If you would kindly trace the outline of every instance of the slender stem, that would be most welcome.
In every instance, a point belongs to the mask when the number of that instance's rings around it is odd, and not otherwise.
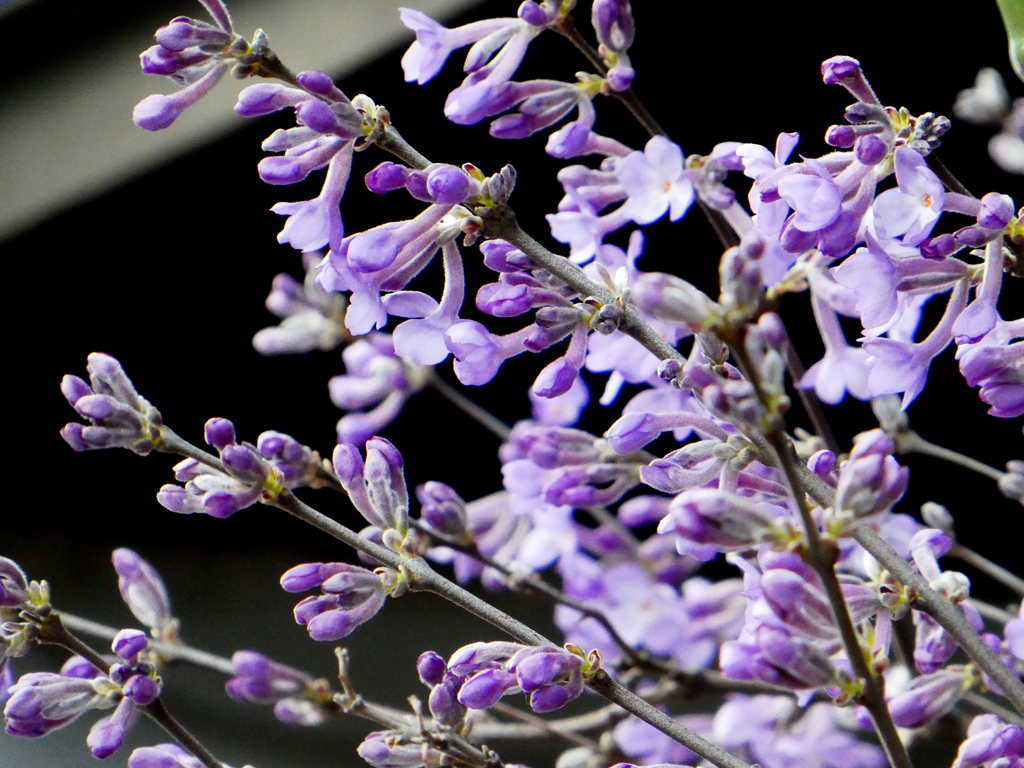
[[[974,196],[948,169],[937,156],[934,152],[927,154],[925,159],[928,166],[950,191],[969,197],[973,198]]]
[[[753,768],[720,747],[702,738],[621,685],[602,670],[588,684],[590,688],[627,711],[661,731],[720,768]]]
[[[995,563],[974,550],[967,547],[958,542],[954,542],[947,555],[958,559],[969,564],[1008,587],[1019,595],[1024,596],[1024,580],[1005,568]]]
[[[602,75],[607,74],[607,68],[599,53],[581,36],[575,25],[571,16],[566,16],[554,30],[571,42],[584,56],[593,67]],[[635,118],[651,136],[667,134],[630,88],[623,92],[609,92],[608,94],[623,103]]]
[[[560,729],[557,723],[548,721],[499,702],[490,709],[531,726],[536,733],[554,736],[589,749],[595,752],[599,751],[598,743],[570,730]]]
[[[873,557],[901,583],[916,593],[915,608],[928,614],[953,637],[969,658],[994,680],[1017,709],[1024,715],[1024,684],[1011,670],[1006,667],[969,623],[961,610],[932,589],[926,580],[877,533],[867,525],[860,525],[853,536]],[[823,506],[833,506],[835,492],[802,464],[797,464],[796,469],[801,473],[802,487]]]
[[[59,614],[51,614],[46,620],[37,624],[40,630],[39,643],[58,645],[86,659],[101,673],[107,674],[110,666],[101,655],[69,631]],[[223,768],[223,764],[179,723],[169,714],[159,697],[150,704],[139,708],[160,725],[184,748],[196,757],[208,768]]]
[[[817,436],[822,439],[827,449],[837,456],[842,452],[838,442],[825,415],[821,402],[814,390],[796,387],[797,382],[801,380],[806,372],[805,368],[793,344],[789,343],[785,349],[786,365],[799,398]]]
[[[834,544],[827,545],[822,539],[807,503],[806,495],[800,484],[800,478],[790,442],[784,432],[780,419],[766,419],[777,426],[765,435],[774,453],[776,461],[784,476],[803,523],[806,548],[803,559],[817,574],[823,585],[843,647],[855,676],[863,681],[863,689],[857,699],[868,711],[891,768],[912,768],[912,763],[889,711],[885,698],[884,679],[869,666],[859,637],[854,626],[835,571],[839,548]],[[759,400],[768,415],[772,413],[769,396],[765,393],[756,368],[749,360],[740,329],[738,339],[730,340],[730,351],[738,366],[752,384]]]
[[[231,676],[235,674],[230,660],[202,650],[179,643],[169,643],[150,638],[148,642],[148,648],[154,651],[163,659],[169,662],[183,662]],[[74,631],[103,639],[112,640],[120,630],[61,611],[60,615],[66,627]]]
[[[223,768],[223,764],[171,715],[159,698],[141,709],[177,741],[183,747],[197,758],[208,768]]]
[[[557,733],[561,738],[570,733],[577,733],[606,728],[615,722],[624,718],[627,714],[620,708],[614,704],[584,715],[553,720],[542,720],[543,728],[531,721],[529,725],[525,724],[488,721],[474,722],[472,734],[475,739],[487,741],[500,740],[524,740],[531,739],[551,733]],[[499,703],[491,709],[508,715],[506,710],[511,708]],[[524,714],[518,710],[513,710],[517,719]]]
[[[97,652],[74,635],[67,629],[60,615],[53,613],[44,621],[36,623],[40,631],[37,642],[44,644],[58,645],[90,662],[96,670],[102,674],[106,675],[110,668],[110,663]]]
[[[968,598],[966,602],[978,610],[981,615],[988,620],[1004,624],[1011,620],[1018,618],[1013,613],[983,601],[978,600],[974,598]]]
[[[925,578],[913,568],[876,532],[866,525],[860,525],[855,534],[856,540],[887,570],[899,581],[917,593],[914,607],[928,614],[953,637],[966,654],[987,674],[992,678],[1017,710],[1024,715],[1024,685],[1014,672],[1005,666],[968,622],[962,610],[948,601],[932,589]]]
[[[1004,472],[958,452],[932,443],[921,437],[917,432],[908,429],[893,436],[898,454],[915,453],[930,456],[959,465],[997,481],[1003,477]]]
[[[289,492],[285,492],[269,504],[285,511],[386,564],[410,574],[413,590],[432,592],[461,607],[503,631],[518,642],[534,646],[555,646],[552,642],[536,631],[436,573],[422,558],[407,558],[367,540],[300,501]],[[605,672],[601,671],[587,684],[591,689],[605,696],[625,709],[721,768],[750,768],[742,762],[665,715],[650,704],[613,681]]]
[[[637,665],[671,673],[673,670],[663,668],[659,662],[629,645],[603,613],[565,594],[541,579],[538,575],[517,573],[483,553],[474,544],[465,544],[432,529],[425,527],[416,520],[409,520],[412,525],[445,546],[475,559],[488,567],[496,570],[506,576],[506,584],[510,589],[527,591],[556,603],[568,606],[599,622],[617,646]]]
[[[884,679],[868,666],[860,639],[857,634],[834,569],[837,552],[826,549],[808,508],[790,455],[788,442],[782,432],[778,431],[768,436],[788,482],[804,523],[808,546],[806,560],[822,581],[848,660],[855,675],[863,681],[863,691],[857,700],[868,710],[890,765],[894,768],[912,768],[912,763],[891,716],[885,699]]]
[[[968,691],[963,694],[962,699],[977,708],[983,711],[995,714],[1007,724],[1024,727],[1024,718],[1016,713],[1002,706],[976,691]]]
[[[511,428],[488,411],[467,397],[455,388],[443,380],[437,373],[432,371],[427,380],[428,385],[432,387],[440,394],[488,430],[502,441],[507,441],[511,434]]]

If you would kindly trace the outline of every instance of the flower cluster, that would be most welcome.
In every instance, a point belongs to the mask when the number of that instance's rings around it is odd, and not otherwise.
[[[375,617],[389,597],[428,591],[472,612],[509,637],[420,653],[415,668],[430,694],[406,713],[365,699],[353,686],[345,649],[337,649],[339,694],[326,680],[245,649],[224,660],[184,645],[167,590],[154,568],[130,548],[112,555],[123,602],[148,630],[106,630],[53,608],[47,583],[31,581],[15,562],[0,556],[0,691],[8,734],[41,737],[93,709],[113,710],[91,729],[86,743],[97,758],[112,754],[139,713],[150,715],[180,742],[136,749],[129,768],[194,768],[223,765],[172,719],[160,700],[163,664],[183,660],[229,673],[226,692],[236,700],[271,705],[282,722],[313,726],[338,713],[357,714],[378,724],[357,750],[374,768],[513,767],[484,745],[508,735],[562,735],[575,744],[559,767],[706,764],[771,768],[908,768],[913,741],[942,730],[956,735],[953,768],[1017,768],[1024,764],[1024,685],[1024,585],[1019,577],[955,540],[955,513],[935,503],[907,511],[911,474],[901,455],[917,451],[979,471],[1008,500],[1024,499],[1024,463],[1012,457],[1004,472],[928,442],[911,430],[906,411],[928,386],[933,367],[945,350],[996,419],[1024,416],[1024,319],[1010,317],[1003,285],[1021,274],[1024,213],[1006,193],[968,194],[934,156],[952,123],[946,117],[884,106],[854,58],[837,55],[820,64],[823,83],[843,87],[855,101],[825,134],[830,152],[796,155],[797,133],[779,133],[774,147],[728,140],[688,157],[633,94],[636,30],[629,0],[592,0],[593,46],[574,24],[575,0],[524,0],[516,15],[447,28],[416,9],[400,9],[401,20],[417,37],[401,61],[407,81],[433,80],[454,51],[467,47],[463,82],[447,95],[444,115],[460,126],[489,120],[491,136],[516,140],[549,130],[545,152],[568,163],[556,174],[563,197],[545,221],[566,255],[550,252],[520,226],[511,200],[519,175],[509,164],[489,176],[463,158],[431,163],[397,133],[388,110],[362,93],[350,99],[325,72],[290,72],[257,31],[251,43],[238,36],[221,0],[201,0],[214,24],[178,16],[142,56],[144,72],[169,76],[182,90],[140,102],[134,120],[148,130],[164,129],[227,73],[267,80],[241,90],[234,112],[252,118],[291,109],[295,123],[268,136],[257,172],[265,183],[285,187],[325,170],[319,196],[272,206],[286,220],[277,239],[302,254],[303,280],[277,275],[265,306],[282,321],[255,334],[252,345],[264,356],[341,349],[345,371],[328,382],[329,398],[343,411],[330,461],[295,437],[271,429],[249,444],[224,417],[205,422],[206,452],[172,432],[111,356],[91,354],[88,381],[67,375],[61,391],[86,424],[68,424],[61,434],[74,450],[115,447],[183,456],[156,498],[169,511],[225,518],[258,503],[284,511],[356,549],[363,562],[301,562],[279,577],[285,592],[305,593],[292,615],[314,641],[338,642]],[[462,460],[452,453],[453,485],[432,480],[408,491],[405,454],[382,434],[428,384],[498,435],[502,490],[475,499],[464,495]],[[721,240],[717,290],[708,291],[678,274],[641,270],[647,227],[704,214]],[[487,385],[510,359],[525,352],[549,355],[530,375],[531,418],[507,426],[452,389],[434,368],[449,359],[461,385]],[[360,155],[379,149],[392,153],[361,178],[375,196],[404,191],[415,201],[410,218],[346,229],[340,205]],[[1002,126],[991,153],[1012,170],[1020,158],[1020,111],[985,72],[954,108],[957,114]],[[571,41],[588,60],[575,82],[515,78],[534,40],[548,31]],[[460,586],[476,577],[488,591],[506,588],[551,599],[561,646]],[[522,694],[532,713],[548,714],[581,697],[586,688],[617,706],[542,726],[531,713],[506,723],[502,698]],[[847,396],[871,401],[881,427],[835,437],[819,405],[836,406]],[[803,371],[784,296],[806,292],[822,357]],[[650,135],[632,145],[594,131],[599,96],[624,104]],[[306,504],[304,488],[343,493],[366,525],[360,532]],[[58,672],[11,672],[34,644],[57,644],[77,654]],[[980,602],[954,557],[1014,592],[1000,607]],[[66,629],[114,638],[112,664]],[[792,431],[791,412],[801,405],[816,433]],[[453,565],[451,581],[428,563]]]

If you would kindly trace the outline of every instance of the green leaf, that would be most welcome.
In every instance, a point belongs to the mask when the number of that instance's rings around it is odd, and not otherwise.
[[[1019,79],[1024,80],[1024,0],[996,0],[1006,29],[1009,46],[1009,55],[1012,66]]]

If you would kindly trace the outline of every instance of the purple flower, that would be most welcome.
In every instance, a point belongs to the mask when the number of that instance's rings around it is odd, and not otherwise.
[[[13,609],[20,609],[28,606],[30,598],[29,584],[26,575],[19,565],[9,558],[0,556],[0,608]]]
[[[92,679],[71,678],[47,672],[25,674],[8,692],[10,696],[4,710],[7,731],[10,735],[35,737],[44,735],[69,723],[88,710],[112,707],[116,702],[121,688],[106,678]]]
[[[924,158],[915,150],[902,145],[895,150],[894,161],[898,187],[881,193],[872,205],[874,215],[873,226],[880,237],[887,238],[903,235],[903,242],[908,245],[918,245],[929,235],[942,211],[945,200],[945,189],[942,183],[928,167]]]
[[[691,172],[684,170],[683,154],[679,146],[662,136],[655,136],[648,141],[643,151],[635,152],[620,160],[615,167],[616,176],[629,195],[626,210],[631,218],[638,224],[651,224],[669,211],[671,221],[677,221],[684,215],[694,200],[694,190]]]
[[[902,496],[906,489],[909,478],[909,469],[901,467],[893,457],[894,445],[880,428],[859,434],[853,449],[841,469],[836,494],[835,509],[856,519],[878,515],[890,509]]]
[[[321,259],[313,254],[304,254],[303,260],[306,271],[304,282],[300,283],[285,273],[276,275],[265,303],[268,310],[283,320],[279,325],[262,329],[253,336],[253,346],[261,355],[300,354],[316,349],[327,351],[338,346],[348,335],[341,321],[345,305],[344,296],[326,293],[316,282],[316,266]]]
[[[686,491],[673,499],[668,514],[659,525],[659,533],[673,532],[680,538],[690,542],[711,546],[720,551],[737,551],[754,547],[761,543],[786,537],[785,528],[788,515],[780,508],[767,504],[757,504],[744,497],[710,488],[699,488]]]

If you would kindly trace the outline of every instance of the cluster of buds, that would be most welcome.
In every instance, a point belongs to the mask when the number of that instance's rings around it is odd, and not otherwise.
[[[403,575],[391,568],[381,567],[374,571],[344,563],[308,563],[294,567],[281,576],[281,585],[287,592],[303,592],[316,587],[322,589],[322,594],[305,598],[294,607],[295,621],[306,628],[312,639],[319,641],[333,641],[349,635],[355,628],[369,620],[381,609],[387,596],[398,597],[406,591],[408,583]]]
[[[600,656],[594,653],[588,656],[574,646],[567,646],[567,650],[551,647],[532,647],[509,642],[473,643],[456,651],[447,662],[433,652],[426,652],[419,657],[417,668],[422,681],[431,688],[429,704],[432,713],[439,722],[448,725],[460,722],[467,709],[488,709],[504,696],[522,692],[527,694],[529,706],[538,713],[549,712],[560,708],[580,695],[586,682],[600,669]]]
[[[159,446],[162,439],[163,422],[160,412],[136,391],[117,360],[107,354],[91,353],[88,358],[89,383],[74,375],[66,375],[61,384],[61,391],[75,410],[92,423],[88,427],[78,423],[69,423],[61,431],[62,438],[77,451],[105,448],[123,447],[144,456]]]
[[[203,513],[219,518],[226,518],[264,498],[271,498],[284,491],[283,473],[253,445],[236,442],[234,425],[228,419],[214,418],[207,421],[204,432],[207,443],[216,448],[220,453],[221,469],[191,458],[182,461],[175,465],[175,479],[185,483],[184,487],[170,484],[164,485],[157,494],[158,503],[171,511],[183,514]],[[283,449],[283,440],[275,440],[263,444],[272,457],[277,455],[277,448]],[[308,473],[296,468],[285,460],[294,479],[301,479]],[[302,468],[308,463],[305,453],[300,451],[297,461]]]
[[[89,710],[114,708],[114,712],[98,721],[91,729],[86,741],[95,757],[106,758],[121,746],[125,733],[135,721],[139,708],[152,704],[160,694],[161,683],[153,664],[146,659],[147,637],[142,631],[125,629],[117,634],[111,647],[119,659],[104,674],[83,658],[73,657],[64,665],[59,674],[43,672],[25,674],[11,689],[4,713],[7,730],[11,735],[36,737],[44,735],[73,721]]]

